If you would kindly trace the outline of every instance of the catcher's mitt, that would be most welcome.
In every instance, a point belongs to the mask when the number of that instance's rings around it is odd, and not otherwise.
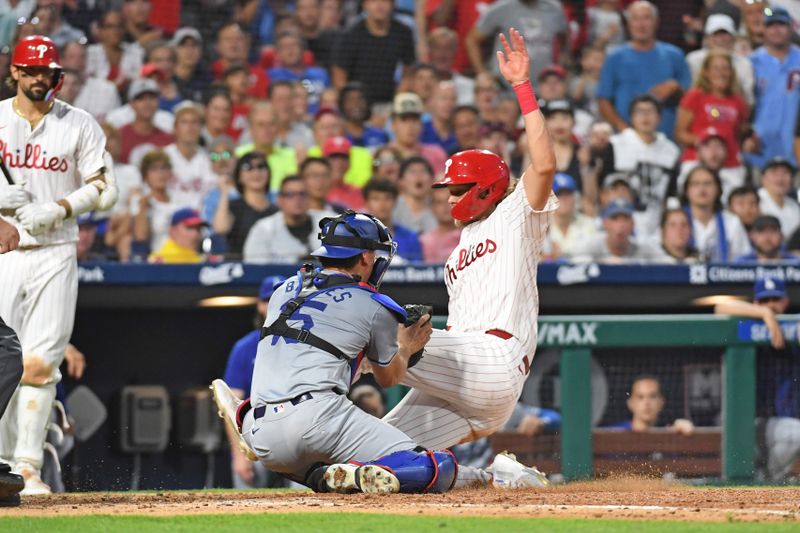
[[[403,326],[409,327],[419,321],[421,317],[427,314],[432,316],[433,308],[432,306],[423,304],[407,304],[403,306],[407,316]],[[423,355],[424,349],[410,355],[408,362],[408,368],[411,368],[419,362]]]

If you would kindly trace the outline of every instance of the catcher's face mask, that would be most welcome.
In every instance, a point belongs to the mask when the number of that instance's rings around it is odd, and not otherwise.
[[[392,239],[391,233],[383,223],[372,215],[348,211],[335,218],[325,218],[320,223],[321,231],[319,235],[322,246],[312,254],[316,256],[345,258],[369,251],[374,251],[376,258],[367,283],[377,289],[380,285],[384,276],[396,253],[397,245]]]

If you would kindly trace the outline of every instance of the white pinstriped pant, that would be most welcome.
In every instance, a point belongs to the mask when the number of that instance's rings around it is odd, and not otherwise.
[[[66,243],[22,251],[15,251],[0,255],[0,316],[17,332],[22,346],[23,360],[33,357],[38,357],[53,369],[48,383],[34,383],[40,385],[59,382],[61,378],[58,368],[63,360],[65,350],[73,329],[78,287],[76,248],[75,243]]]
[[[471,441],[494,433],[507,421],[520,395],[533,354],[526,354],[526,347],[516,338],[505,339],[481,332],[456,332],[435,329],[420,362],[409,370],[402,383],[414,389],[385,417],[385,421],[403,431],[416,443],[429,449],[444,449],[459,443]]]

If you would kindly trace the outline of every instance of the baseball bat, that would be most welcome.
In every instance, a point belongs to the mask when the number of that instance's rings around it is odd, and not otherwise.
[[[9,185],[14,185],[15,183],[11,176],[9,171],[2,157],[0,157],[0,169]],[[10,209],[0,209],[0,215],[9,216],[13,216],[16,210]]]
[[[4,176],[9,185],[14,185],[15,183],[2,157],[0,157],[0,170]]]

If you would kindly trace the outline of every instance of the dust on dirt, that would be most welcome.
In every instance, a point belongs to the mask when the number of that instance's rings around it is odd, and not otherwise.
[[[22,507],[3,510],[5,516],[126,515],[147,515],[164,516],[201,513],[370,512],[385,514],[505,517],[557,517],[668,520],[717,522],[728,521],[767,521],[800,522],[800,500],[797,488],[701,488],[655,480],[636,478],[618,478],[523,490],[478,489],[457,490],[444,494],[361,495],[316,494],[309,492],[283,492],[261,491],[223,492],[75,493],[23,498]]]

